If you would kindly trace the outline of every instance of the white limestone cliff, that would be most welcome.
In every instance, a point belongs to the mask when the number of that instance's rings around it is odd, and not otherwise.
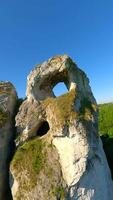
[[[63,56],[57,56],[50,59],[48,61],[36,66],[32,71],[28,77],[27,88],[26,95],[27,93],[27,98],[22,104],[16,117],[16,124],[18,132],[18,136],[16,142],[17,146],[17,150],[11,163],[11,172],[13,176],[12,188],[13,198],[15,200],[19,198],[22,200],[31,200],[31,195],[33,200],[64,200],[113,200],[113,185],[110,172],[100,138],[98,134],[98,110],[96,102],[89,85],[89,81],[85,73],[77,67],[77,65],[66,55]],[[59,97],[55,97],[53,90],[54,86],[60,82],[64,82],[69,92]],[[40,143],[40,141],[45,144],[41,146],[41,153],[42,159],[39,164],[36,157],[40,158],[39,152],[32,150],[31,158],[29,156],[32,148],[36,149]],[[33,163],[37,161],[39,171],[36,173]],[[49,149],[50,145],[52,147],[51,152]],[[15,182],[17,187],[15,192]],[[29,162],[29,166],[25,163]]]

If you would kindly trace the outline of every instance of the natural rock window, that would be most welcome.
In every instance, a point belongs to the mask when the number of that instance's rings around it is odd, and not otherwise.
[[[48,132],[50,128],[48,122],[47,121],[43,121],[39,127],[36,133],[37,136],[42,136],[46,134],[48,133],[46,132]]]
[[[53,89],[54,95],[57,97],[68,92],[68,90],[64,82],[59,82],[58,85],[57,83]]]
[[[27,79],[27,99],[22,104],[16,117],[16,122],[17,132],[19,136],[15,140],[17,148],[10,164],[10,173],[12,176],[13,180],[10,184],[12,192],[12,196],[13,200],[22,199],[22,200],[29,199],[53,200],[55,199],[59,200],[63,199],[67,200],[78,200],[82,199],[87,200],[113,200],[113,185],[109,169],[100,139],[98,132],[98,111],[96,102],[90,87],[88,78],[84,72],[78,68],[76,64],[68,56],[64,55],[65,56],[56,56],[41,64],[36,66],[31,72]],[[0,156],[0,169],[2,169],[0,176],[0,193],[5,184],[2,178],[2,175],[6,173],[3,169],[3,166],[6,166],[6,161],[9,151],[9,133],[12,131],[11,126],[11,120],[9,121],[8,127],[4,126],[1,131],[4,133],[6,140],[1,139]],[[13,102],[9,107],[8,99],[6,103],[7,112],[17,102]],[[54,97],[62,94],[68,90],[69,92],[57,98]],[[8,199],[9,198],[0,196],[0,200]],[[62,89],[62,84],[67,87],[67,90]],[[10,101],[15,98],[11,95]],[[55,88],[59,86],[56,93]],[[12,108],[10,113],[13,113]],[[44,138],[40,136],[46,136]]]

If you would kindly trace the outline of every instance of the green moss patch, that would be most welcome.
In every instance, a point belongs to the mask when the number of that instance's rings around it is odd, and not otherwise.
[[[13,171],[14,176],[18,182],[19,184],[18,193],[17,191],[16,197],[18,200],[22,199],[26,199],[26,195],[36,187],[37,187],[37,193],[40,197],[37,199],[41,199],[42,195],[41,197],[39,193],[41,187],[41,189],[45,199],[50,199],[54,196],[59,198],[62,200],[64,200],[65,194],[65,185],[62,178],[60,165],[58,161],[58,155],[54,146],[50,143],[39,138],[36,138],[30,141],[29,141],[17,149],[16,153],[15,154],[11,163],[11,171]]]
[[[3,127],[3,126],[6,122],[8,117],[8,113],[3,111],[0,109],[0,128]]]
[[[26,143],[17,149],[16,153],[15,154],[13,159],[12,164],[11,164],[14,169],[14,170],[16,173],[20,173],[25,170],[26,170],[28,174],[29,180],[30,181],[28,185],[33,186],[36,184],[37,179],[36,175],[40,173],[40,172],[44,166],[45,156],[43,151],[44,145],[44,144],[41,139],[37,139],[39,138],[32,140]]]
[[[53,187],[51,192],[53,193],[51,194],[57,197],[57,199],[61,199],[61,200],[65,199],[65,191],[64,187],[60,186],[56,187]]]
[[[80,114],[80,118],[83,119],[87,121],[91,120],[92,116],[94,113],[95,112],[97,112],[97,105],[96,104],[92,104],[92,102],[86,97],[84,97],[81,101]]]

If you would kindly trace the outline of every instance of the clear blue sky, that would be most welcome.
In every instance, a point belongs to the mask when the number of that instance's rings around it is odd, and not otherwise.
[[[90,84],[94,94],[98,102],[113,101],[113,0],[9,0],[0,0],[0,80],[10,80],[16,87],[19,97],[25,97],[26,82],[26,78],[33,66],[57,54],[67,54],[73,58],[81,69],[85,71],[90,79]]]

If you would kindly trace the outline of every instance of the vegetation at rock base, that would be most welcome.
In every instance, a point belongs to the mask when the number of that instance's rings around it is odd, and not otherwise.
[[[113,179],[113,155],[112,157],[113,151],[113,103],[106,103],[108,104],[103,104],[99,105],[99,133],[101,137],[103,144],[104,150],[106,154],[107,159],[109,164],[110,170],[111,168],[112,177]]]

